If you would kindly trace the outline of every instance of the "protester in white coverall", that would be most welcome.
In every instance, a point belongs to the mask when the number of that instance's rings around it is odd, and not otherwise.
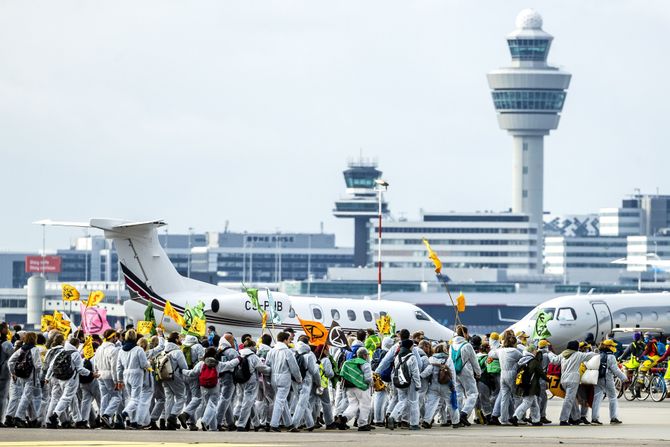
[[[405,388],[396,388],[398,398],[398,402],[395,406],[388,420],[388,428],[393,430],[396,423],[404,413],[405,409],[409,407],[410,430],[420,430],[419,423],[420,418],[418,402],[418,393],[421,389],[421,381],[417,357],[412,351],[414,342],[408,338],[402,340],[400,344],[400,349],[394,361],[394,369],[399,369],[401,360],[407,364],[411,380],[409,386]]]
[[[121,350],[118,354],[117,365],[117,386],[120,388],[125,388],[127,395],[126,404],[122,412],[123,419],[130,427],[135,429],[139,428],[138,419],[138,410],[144,377],[144,372],[150,367],[145,353],[143,349],[137,345],[137,335],[136,331],[131,329],[125,333],[125,338]]]
[[[249,431],[250,425],[251,414],[258,392],[259,381],[258,380],[259,374],[272,372],[270,368],[265,366],[255,352],[255,343],[251,340],[246,340],[244,347],[240,352],[240,357],[247,360],[251,375],[249,379],[246,383],[240,384],[242,394],[240,397],[241,404],[239,417],[236,424],[238,431]]]
[[[430,367],[431,378],[426,400],[423,428],[431,428],[433,419],[442,402],[448,409],[453,428],[457,428],[461,426],[459,420],[458,403],[456,393],[456,375],[452,361],[448,353],[448,347],[443,343],[436,345],[434,354],[430,359]],[[445,365],[449,368],[451,380],[447,383],[443,384],[439,383],[439,379],[440,369]]]
[[[93,358],[94,369],[99,375],[98,384],[101,396],[100,407],[101,422],[109,428],[113,428],[113,417],[117,413],[122,400],[122,393],[117,386],[117,371],[116,366],[118,354],[121,348],[117,344],[119,337],[116,331],[112,329],[107,329],[103,335],[103,342],[98,348]]]
[[[197,416],[196,412],[200,406],[202,399],[199,384],[197,378],[185,377],[185,386],[189,389],[190,398],[186,406],[183,411],[179,416],[179,420],[183,428],[186,428],[188,424],[193,424],[197,420]],[[182,353],[189,349],[191,362],[187,367],[192,368],[195,364],[203,359],[205,349],[198,341],[197,337],[191,335],[187,335],[182,344]]]
[[[205,409],[201,418],[201,424],[204,431],[214,431],[218,430],[217,409],[220,391],[220,381],[217,380],[211,387],[200,386],[200,391]],[[194,378],[199,381],[199,377],[205,364],[209,368],[215,368],[218,376],[220,373],[232,372],[239,363],[239,357],[226,362],[220,362],[216,359],[217,351],[213,346],[206,349],[202,360],[195,365],[192,370],[187,370],[183,371],[185,377]]]
[[[41,395],[36,392],[40,387],[40,375],[42,367],[42,363],[39,350],[35,345],[37,337],[34,332],[29,332],[24,335],[22,347],[12,354],[8,361],[9,370],[16,387],[15,392],[21,395],[14,417],[14,422],[17,427],[26,427],[29,417],[29,412],[34,420],[38,417],[41,403]],[[32,364],[31,371],[26,371],[28,377],[17,377],[16,367],[18,360],[23,356],[29,356]]]
[[[288,346],[289,334],[285,332],[280,332],[277,336],[277,342],[273,349],[267,354],[266,365],[271,368],[271,381],[275,395],[275,401],[270,425],[271,431],[280,432],[279,425],[282,419],[286,422],[291,421],[291,416],[288,404],[288,395],[291,388],[292,378],[298,383],[302,382],[301,374],[293,353]]]
[[[372,371],[369,361],[369,351],[364,347],[360,347],[356,353],[356,357],[365,361],[358,366],[363,374],[364,382],[367,384],[368,388],[364,390],[349,383],[344,384],[348,404],[340,419],[340,429],[347,429],[346,425],[348,421],[354,419],[358,413],[358,431],[370,431],[371,429],[369,422],[372,401],[369,389],[373,382]]]
[[[470,414],[475,407],[479,394],[476,379],[481,376],[481,369],[477,360],[477,356],[472,346],[467,340],[467,328],[461,325],[457,326],[457,336],[452,340],[450,356],[456,366],[458,362],[457,360],[460,355],[462,366],[460,371],[456,368],[456,376],[457,390],[460,398],[462,395],[462,403],[460,415],[460,423],[466,426],[470,425],[468,419]]]
[[[508,424],[512,415],[511,412],[515,395],[516,387],[516,378],[518,367],[518,362],[521,358],[522,354],[517,347],[517,341],[513,331],[508,330],[503,333],[503,347],[489,353],[490,358],[499,360],[501,369],[500,378],[501,389],[498,398],[500,402],[499,407],[500,415],[496,414],[496,410],[494,407],[493,419],[499,417],[500,423]]]
[[[255,406],[255,410],[259,424],[264,426],[265,430],[269,432],[269,425],[272,413],[274,398],[274,391],[271,384],[270,373],[267,372],[258,376],[259,384]],[[270,334],[263,334],[260,339],[260,343],[257,350],[257,354],[263,365],[265,365],[267,354],[271,351],[272,337]]]
[[[292,427],[290,431],[295,432],[299,431],[299,427],[304,418],[306,428],[311,432],[314,427],[314,422],[309,404],[313,384],[320,382],[319,368],[317,360],[310,348],[308,336],[301,336],[296,346],[296,351],[298,355],[303,357],[304,367],[306,372],[299,388],[299,393],[298,400],[291,423]]]
[[[0,422],[5,421],[6,409],[9,398],[9,391],[11,379],[7,362],[13,353],[13,345],[7,340],[8,332],[8,325],[4,322],[0,324]]]
[[[171,430],[177,429],[179,423],[177,418],[184,406],[186,397],[186,390],[182,371],[188,369],[188,367],[183,353],[178,346],[179,340],[179,334],[173,331],[168,338],[164,350],[169,356],[173,372],[173,376],[172,380],[166,380],[162,382],[163,387],[166,395],[166,406],[165,411],[168,416],[167,423],[167,428]]]
[[[46,376],[49,381],[54,380],[60,396],[53,413],[49,417],[49,422],[48,427],[57,429],[59,420],[62,422],[70,420],[67,411],[75,398],[79,383],[79,375],[86,376],[92,373],[84,367],[81,355],[78,351],[79,341],[77,338],[73,338],[64,344],[63,352],[68,353],[70,362],[73,372],[72,376],[68,379],[61,379],[54,377],[54,366],[58,357],[64,353],[59,353],[50,365]],[[93,376],[97,377],[96,372]]]
[[[143,374],[143,380],[139,403],[137,409],[138,417],[137,415],[138,424],[143,427],[148,426],[152,429],[150,415],[151,405],[151,401],[154,394],[155,380],[151,371],[147,369]],[[141,338],[138,342],[138,346],[143,349],[146,355],[149,365],[151,365],[156,356],[163,351],[166,342],[162,336],[162,331],[158,330],[161,336],[154,336],[151,341],[151,348],[149,348],[149,341],[145,338]]]
[[[559,355],[561,367],[561,384],[565,391],[565,395],[560,415],[560,425],[579,425],[580,421],[580,413],[576,399],[581,377],[580,372],[580,368],[581,364],[587,361],[597,353],[587,353],[579,352],[579,341],[569,341],[566,349]]]
[[[229,430],[235,430],[233,414],[233,407],[235,391],[235,385],[231,371],[222,374],[220,382],[220,393],[217,410],[217,420],[220,425],[224,420]],[[227,331],[221,338],[218,345],[220,360],[223,362],[229,362],[238,356],[238,353],[234,347],[235,344],[233,335]]]
[[[609,399],[609,407],[610,423],[615,424],[622,423],[618,418],[618,403],[617,398],[618,394],[615,387],[614,380],[615,376],[619,378],[624,384],[628,381],[628,377],[619,369],[615,355],[617,343],[609,339],[602,342],[599,348],[600,356],[606,356],[605,365],[605,377],[599,377],[594,393],[592,409],[592,420],[590,424],[601,425],[599,419],[600,407],[605,396]],[[601,363],[604,361],[601,357]]]

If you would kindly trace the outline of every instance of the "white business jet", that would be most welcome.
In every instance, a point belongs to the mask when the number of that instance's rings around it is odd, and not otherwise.
[[[157,321],[163,320],[164,326],[170,330],[178,330],[178,325],[162,313],[167,300],[180,313],[184,312],[186,305],[194,305],[199,301],[204,301],[207,324],[215,326],[219,334],[227,330],[239,338],[245,332],[257,337],[261,332],[261,317],[245,293],[224,288],[181,276],[171,262],[159,242],[157,229],[167,224],[161,220],[141,222],[132,222],[110,219],[91,219],[89,223],[44,221],[35,222],[40,225],[87,227],[103,230],[105,237],[114,241],[122,273],[132,298],[124,303],[125,315],[135,322],[144,319],[144,312],[149,302],[153,304]],[[450,340],[455,333],[440,324],[415,305],[406,302],[385,300],[365,300],[292,296],[277,292],[271,292],[275,308],[282,321],[273,331],[291,327],[298,332],[303,331],[297,318],[318,321],[329,327],[334,320],[346,331],[353,331],[375,327],[375,320],[385,314],[392,316],[398,329],[405,328],[412,332],[422,330],[427,338],[434,340]],[[265,291],[259,291],[259,301],[262,308],[267,310],[271,304]]]
[[[614,328],[640,328],[651,327],[658,328],[665,333],[670,333],[670,292],[661,293],[629,293],[594,295],[588,294],[567,296],[555,298],[540,304],[510,328],[516,332],[523,331],[532,336],[537,322],[537,317],[543,312],[550,315],[550,319],[546,322],[546,327],[551,335],[547,338],[558,352],[564,348],[570,340],[584,340],[590,332],[597,343],[603,340]]]

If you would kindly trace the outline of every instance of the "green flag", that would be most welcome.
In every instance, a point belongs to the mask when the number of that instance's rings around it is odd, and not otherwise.
[[[247,288],[249,289],[246,289],[246,293],[249,297],[253,308],[254,308],[258,311],[261,316],[264,312],[261,308],[258,297],[258,289],[251,288]]]
[[[146,308],[144,314],[144,320],[153,322],[151,333],[151,335],[155,335],[157,334],[156,329],[156,322],[153,309],[153,305],[150,301]]]
[[[535,325],[532,337],[534,339],[545,339],[551,336],[551,334],[547,327],[547,322],[553,319],[553,314],[550,312],[540,311],[537,316]]]
[[[192,329],[194,322],[199,324],[207,319],[204,312],[205,303],[201,301],[198,301],[197,305],[193,307],[187,305],[184,312],[183,317],[186,324],[182,329],[182,334],[193,335],[199,337],[201,336],[199,332]]]

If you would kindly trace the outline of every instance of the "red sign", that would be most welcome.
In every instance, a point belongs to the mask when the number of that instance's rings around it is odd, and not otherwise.
[[[45,256],[44,258],[41,256],[27,256],[25,262],[25,273],[39,273],[44,271],[46,273],[61,273],[61,256]]]

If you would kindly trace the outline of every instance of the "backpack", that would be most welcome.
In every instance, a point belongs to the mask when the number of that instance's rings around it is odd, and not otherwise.
[[[498,359],[487,359],[486,367],[486,371],[490,374],[499,374],[501,371],[500,363]]]
[[[53,372],[53,376],[60,380],[69,380],[74,374],[74,369],[72,365],[72,358],[71,356],[73,351],[67,351],[63,349],[54,359],[52,368]]]
[[[32,359],[31,350],[26,350],[22,349],[16,364],[14,373],[17,377],[27,379],[34,370],[34,367]]]
[[[608,353],[604,352],[600,354],[600,361],[598,371],[598,377],[599,379],[604,378],[606,377],[607,367],[607,354]]]
[[[451,374],[451,370],[447,364],[446,363],[439,366],[438,375],[438,383],[444,385],[449,383],[452,379]]]
[[[87,376],[80,375],[79,380],[80,383],[85,384],[91,383],[94,379],[93,372],[93,367],[92,363],[90,359],[83,359],[83,366],[91,373]]]
[[[250,365],[249,364],[248,357],[241,357],[240,362],[235,368],[233,372],[233,382],[237,384],[243,384],[249,381],[251,377]]]
[[[451,354],[452,360],[453,361],[456,374],[459,374],[463,369],[464,365],[461,354],[461,350],[462,350],[466,343],[462,343],[458,350],[454,351],[452,346]]]
[[[363,346],[358,345],[356,346],[354,346],[347,352],[345,361],[346,360],[350,360],[357,357],[356,356],[357,350]]]
[[[412,379],[408,364],[408,359],[414,354],[410,352],[401,358],[398,354],[394,360],[394,366],[392,376],[393,385],[397,388],[403,389],[409,387],[411,383]]]
[[[307,368],[306,361],[304,357],[305,354],[300,354],[296,352],[295,354],[295,358],[299,368],[301,376],[304,379],[307,373]],[[340,369],[340,376],[341,374],[341,367]]]
[[[156,357],[155,364],[156,366],[154,370],[155,376],[157,382],[170,381],[174,379],[174,370],[170,356],[168,352],[163,351]]]
[[[365,391],[370,387],[365,380],[364,374],[362,370],[361,365],[365,363],[365,359],[356,358],[354,359],[348,360],[344,363],[340,373],[342,378],[345,380],[345,385],[348,384]]]
[[[186,362],[189,369],[193,368],[192,353],[192,349],[191,347],[183,346],[182,344],[181,349],[185,357]]]
[[[218,383],[218,373],[216,367],[207,366],[209,365],[203,363],[199,376],[199,386],[206,388],[214,388]]]
[[[528,364],[531,362],[529,362],[520,367],[518,371],[516,376],[515,383],[517,387],[526,385],[529,381],[529,374],[527,374]]]
[[[374,352],[372,356],[371,363],[371,367],[373,371],[376,370],[379,365],[384,357],[386,355],[387,351],[380,348],[377,348]]]

